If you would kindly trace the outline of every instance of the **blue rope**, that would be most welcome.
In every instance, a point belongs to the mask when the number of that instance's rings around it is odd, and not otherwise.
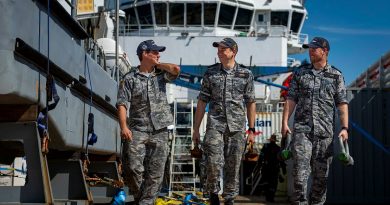
[[[91,109],[93,101],[92,97],[93,89],[91,79],[89,67],[88,62],[87,54],[85,54],[86,67],[87,69],[89,81],[90,87],[90,111],[91,113]]]
[[[15,171],[19,172],[23,174],[26,174],[28,172],[25,170],[13,168],[4,168],[0,167],[0,171]]]
[[[93,93],[93,89],[91,79],[89,66],[88,62],[87,53],[85,55],[85,61],[86,71],[85,69],[84,75],[86,75],[85,71],[86,72],[88,72],[88,76],[90,88],[89,90],[90,96],[89,101],[90,99],[89,106],[88,125],[87,141],[86,150],[86,154],[88,157],[88,146],[91,145],[95,144],[97,141],[97,136],[94,132],[94,116],[92,112],[93,98],[92,99]]]
[[[355,123],[351,121],[350,122],[350,123],[352,126],[354,128],[360,133],[368,140],[380,149],[384,151],[387,155],[390,155],[390,150],[387,148],[380,142],[371,135],[366,131]]]
[[[52,97],[54,101],[53,103],[49,104],[39,112],[37,119],[38,125],[38,129],[41,136],[42,138],[44,133],[48,128],[47,120],[48,118],[48,111],[55,109],[55,108],[58,103],[60,99],[57,92],[54,80],[53,81],[52,77],[48,77],[47,79],[49,82],[48,86],[50,86],[50,89]],[[50,101],[46,102],[49,103],[49,102]],[[45,119],[45,123],[44,121]]]

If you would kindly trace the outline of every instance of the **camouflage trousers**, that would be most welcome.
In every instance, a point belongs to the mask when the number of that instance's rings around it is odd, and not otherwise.
[[[217,194],[220,190],[219,181],[221,174],[221,170],[223,170],[223,180],[224,184],[223,191],[223,197],[227,200],[233,200],[238,195],[239,187],[239,171],[243,152],[245,144],[244,132],[227,132],[223,133],[216,130],[210,129],[206,131],[203,144],[206,160],[206,171],[207,175],[206,186],[206,191],[209,193],[213,193]]]
[[[130,141],[125,141],[123,144],[122,161],[123,159],[123,175],[124,179],[135,199],[136,204],[145,205],[153,205],[156,198],[161,188],[168,152],[168,131],[164,129],[159,132],[150,133],[146,132],[132,131],[133,135],[133,139]]]
[[[294,133],[292,140],[292,150],[294,166],[293,167],[294,189],[292,197],[292,204],[324,204],[326,200],[327,182],[329,167],[332,161],[333,151],[333,137],[319,137],[309,133]],[[312,183],[310,189],[310,193],[308,198],[306,197],[307,191],[307,183],[310,174],[312,174]]]

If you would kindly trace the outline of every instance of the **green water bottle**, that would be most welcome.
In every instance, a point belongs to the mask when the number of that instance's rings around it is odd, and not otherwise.
[[[282,150],[281,155],[281,156],[283,160],[287,160],[291,158],[292,156],[292,152],[289,150]]]

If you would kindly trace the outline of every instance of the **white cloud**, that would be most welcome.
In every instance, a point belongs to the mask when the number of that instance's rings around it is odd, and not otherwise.
[[[315,29],[331,33],[342,34],[365,35],[390,35],[390,29],[370,29],[352,28],[336,27],[318,26],[313,28]]]

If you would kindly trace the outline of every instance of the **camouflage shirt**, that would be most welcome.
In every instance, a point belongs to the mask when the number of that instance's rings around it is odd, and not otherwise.
[[[309,133],[313,131],[316,136],[333,137],[335,113],[335,106],[336,106],[342,103],[348,103],[346,93],[346,89],[344,83],[344,79],[340,71],[330,65],[326,65],[324,69],[317,73],[313,71],[314,67],[310,64],[302,65],[301,68],[295,72],[291,81],[287,98],[296,102],[297,103],[294,122],[294,130],[298,132]]]
[[[117,106],[124,105],[129,111],[129,119],[128,123],[130,129],[134,129],[140,131],[149,131],[158,130],[166,127],[169,125],[173,124],[173,119],[171,111],[167,101],[166,90],[166,83],[178,77],[167,72],[157,69],[148,75],[139,72],[139,67],[124,76],[123,80],[120,82],[120,86],[118,92]]]
[[[219,63],[209,67],[204,75],[201,90],[197,98],[209,104],[209,109],[207,123],[207,128],[215,129],[219,131],[225,131],[226,125],[230,132],[245,130],[245,124],[246,120],[245,115],[245,111],[244,109],[247,102],[254,102],[254,85],[252,72],[243,66],[236,64],[232,72],[228,72],[221,66],[223,65]]]

